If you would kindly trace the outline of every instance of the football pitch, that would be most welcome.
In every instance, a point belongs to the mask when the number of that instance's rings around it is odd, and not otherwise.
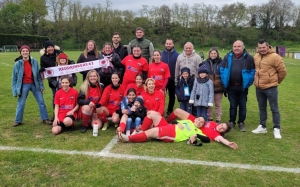
[[[250,132],[258,126],[258,110],[254,86],[249,91],[247,106],[246,132],[244,133],[235,128],[226,138],[237,143],[239,150],[233,150],[214,141],[201,147],[189,146],[184,142],[180,143],[165,143],[157,141],[152,141],[144,143],[119,143],[115,134],[115,129],[112,125],[107,131],[99,131],[99,137],[93,137],[91,128],[85,134],[79,131],[80,122],[76,122],[76,129],[72,132],[65,132],[57,136],[51,135],[51,127],[41,123],[36,102],[30,92],[27,100],[24,117],[24,124],[16,128],[11,127],[14,120],[17,99],[11,95],[11,74],[13,66],[13,59],[17,57],[18,53],[0,53],[0,77],[2,81],[0,92],[0,174],[1,186],[298,186],[300,182],[300,162],[298,157],[300,147],[299,122],[300,103],[299,99],[300,61],[292,59],[285,59],[288,75],[279,87],[279,105],[281,113],[282,140],[275,140],[273,136],[271,114],[268,110],[268,134],[255,135]],[[47,104],[48,114],[52,117],[51,100],[51,93],[45,80],[45,89],[44,97]],[[223,97],[223,114],[222,121],[228,121],[228,103],[227,98]],[[76,61],[81,52],[67,52],[71,58]],[[38,52],[31,54],[39,60]],[[79,81],[82,75],[78,74]]]

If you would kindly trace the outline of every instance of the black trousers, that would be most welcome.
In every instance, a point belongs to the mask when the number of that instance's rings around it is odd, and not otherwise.
[[[169,100],[167,112],[171,113],[172,111],[173,113],[173,109],[175,102],[175,81],[171,79],[169,79],[166,88],[167,91],[169,96]]]

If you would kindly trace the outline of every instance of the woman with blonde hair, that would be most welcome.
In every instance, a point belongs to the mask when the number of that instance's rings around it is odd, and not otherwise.
[[[102,88],[100,82],[100,77],[96,70],[90,70],[87,74],[86,78],[82,84],[80,88],[80,92],[77,101],[79,106],[81,106],[81,110],[78,112],[81,112],[82,123],[81,132],[83,133],[87,131],[88,125],[90,118],[92,118],[92,126],[97,121],[98,125],[99,130],[102,126],[102,123],[100,119],[99,119],[101,115],[102,111],[99,107],[102,106],[99,104],[102,94]]]
[[[91,40],[89,40],[86,44],[86,46],[84,50],[79,57],[77,61],[77,63],[82,63],[91,61],[98,60],[100,54],[97,49],[97,47],[95,41]],[[86,78],[88,71],[89,70],[80,72],[83,76],[83,82]]]
[[[149,111],[154,111],[158,112],[161,116],[163,116],[165,103],[164,102],[164,94],[159,90],[155,90],[155,80],[152,78],[147,78],[145,82],[145,91],[141,93],[144,100],[144,105],[147,109]]]

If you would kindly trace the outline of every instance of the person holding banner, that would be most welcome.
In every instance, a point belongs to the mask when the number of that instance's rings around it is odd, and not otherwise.
[[[79,57],[77,61],[77,63],[82,63],[91,61],[98,60],[98,59],[100,55],[97,49],[97,47],[95,41],[91,40],[89,40],[86,44],[86,46],[84,50]],[[83,71],[79,72],[81,73],[83,77],[83,81],[85,81],[87,74],[90,71],[88,70],[87,71]]]
[[[96,70],[90,70],[87,74],[85,81],[81,84],[79,95],[77,100],[78,104],[81,108],[82,109],[78,112],[81,112],[82,124],[82,126],[80,130],[82,133],[86,132],[88,128],[89,121],[92,117],[92,123],[90,124],[94,124],[94,122],[98,122],[98,128],[102,128],[102,123],[100,119],[99,119],[102,115],[103,111],[98,107],[102,106],[99,103],[100,99],[102,95],[102,88],[100,82],[100,77]]]
[[[125,72],[123,77],[124,77],[122,84],[125,90],[130,83],[135,83],[135,79],[137,74],[143,74],[144,79],[148,78],[147,77],[148,68],[148,64],[147,60],[143,57],[141,56],[142,52],[142,49],[140,45],[134,45],[132,49],[132,55],[129,55],[125,57],[122,61],[122,63],[125,67]]]
[[[71,79],[71,87],[76,86],[77,82],[77,78],[76,73],[71,73],[73,74],[68,74],[61,76],[54,77],[50,77],[49,80],[50,84],[58,90],[61,88],[62,88],[61,81],[62,81],[61,78],[64,77],[70,77]],[[70,62],[70,64],[74,64],[74,61],[70,61],[69,61],[68,57],[65,53],[60,53],[57,58],[57,66],[64,66],[69,65],[69,62]]]
[[[108,122],[106,117],[111,116],[111,121],[115,124],[116,128],[120,120],[120,116],[118,112],[120,108],[120,105],[124,95],[124,88],[120,83],[120,76],[119,72],[113,72],[111,78],[112,84],[106,87],[102,95],[101,99],[99,103],[101,106],[100,110],[101,109],[105,115],[100,118],[104,125],[103,126],[102,130],[106,130],[108,127]]]
[[[108,42],[106,42],[103,46],[102,52],[100,56],[99,55],[100,64],[104,64],[107,63],[109,64],[105,67],[103,67],[99,68],[98,73],[100,75],[101,81],[104,85],[104,89],[105,88],[111,83],[111,78],[112,72],[118,71],[120,74],[122,78],[123,68],[123,64],[121,64],[121,60],[118,54],[114,52],[114,49],[112,44]]]

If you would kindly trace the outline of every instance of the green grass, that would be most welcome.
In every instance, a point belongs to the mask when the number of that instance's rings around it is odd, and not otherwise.
[[[272,171],[250,170],[231,168],[160,162],[140,160],[132,160],[103,157],[97,157],[82,155],[71,155],[25,151],[0,151],[0,176],[1,186],[299,186],[300,174]],[[254,86],[249,89],[246,124],[247,132],[243,133],[235,129],[226,138],[237,143],[240,148],[236,151],[215,142],[198,147],[188,146],[184,143],[164,143],[155,141],[139,144],[126,144],[118,143],[112,148],[111,153],[170,158],[174,158],[203,161],[283,167],[288,168],[300,168],[300,162],[298,158],[300,146],[300,141],[298,119],[300,109],[299,100],[300,60],[285,59],[288,75],[279,87],[279,104],[281,115],[282,135],[284,139],[274,140],[272,129],[271,112],[268,110],[269,118],[267,124],[269,130],[267,134],[255,135],[250,132],[259,124],[258,109]],[[12,96],[11,89],[11,74],[14,62],[19,53],[0,53],[0,77],[2,81],[0,92],[0,146],[8,146],[46,149],[88,151],[99,152],[108,144],[115,135],[114,127],[99,132],[99,137],[93,137],[90,129],[85,133],[80,133],[79,128],[80,123],[76,122],[76,130],[72,132],[66,132],[56,136],[51,135],[51,127],[41,123],[37,105],[31,92],[27,100],[24,117],[23,125],[15,128],[11,127],[14,120],[17,99]],[[51,101],[51,91],[45,81],[46,89],[44,95],[49,115],[52,116]],[[222,121],[227,121],[229,114],[228,99],[223,97],[223,114]],[[81,52],[66,52],[70,58],[76,61],[80,53]],[[39,60],[39,54],[36,52],[31,54]],[[78,73],[79,80],[78,89],[82,78]]]

